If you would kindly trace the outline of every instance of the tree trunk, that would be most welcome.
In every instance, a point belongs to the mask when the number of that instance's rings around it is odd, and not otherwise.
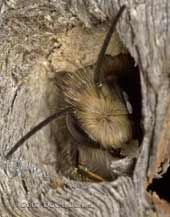
[[[127,216],[135,217],[144,216],[170,216],[170,207],[168,201],[164,198],[160,199],[158,195],[147,192],[147,187],[152,183],[153,179],[168,171],[170,155],[170,108],[170,94],[170,78],[170,52],[168,48],[170,41],[170,21],[168,0],[160,1],[145,1],[89,0],[85,1],[81,0],[50,0],[35,0],[25,1],[12,0],[0,2],[0,109],[1,113],[0,130],[0,150],[1,154],[0,163],[0,217],[13,216],[106,216],[122,217]],[[123,4],[127,7],[117,27],[118,32],[122,42],[134,58],[139,67],[142,93],[142,110],[144,133],[139,155],[134,168],[133,175],[121,175],[115,180],[111,182],[92,183],[78,182],[59,176],[56,171],[56,145],[54,135],[59,131],[51,124],[44,128],[26,142],[9,160],[5,160],[4,156],[17,140],[21,137],[31,128],[50,114],[56,110],[56,103],[57,91],[54,81],[56,73],[62,71],[73,71],[81,67],[95,63],[106,32],[112,19]],[[107,52],[115,55],[119,53],[119,48],[124,49],[116,33]]]

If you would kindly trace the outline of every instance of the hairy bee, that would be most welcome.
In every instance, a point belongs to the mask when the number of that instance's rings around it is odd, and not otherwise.
[[[132,139],[133,133],[129,110],[121,88],[119,84],[119,81],[123,75],[125,73],[132,68],[134,63],[128,54],[122,54],[112,57],[104,54],[108,45],[112,34],[119,19],[125,7],[123,6],[118,13],[112,24],[103,44],[102,48],[97,61],[95,65],[91,65],[74,72],[61,72],[57,78],[56,83],[60,92],[60,99],[57,112],[36,126],[15,144],[13,148],[7,153],[6,158],[9,158],[17,149],[26,140],[36,132],[51,121],[62,116],[57,122],[62,128],[56,138],[59,142],[58,149],[61,154],[60,162],[57,163],[58,167],[57,170],[63,174],[74,178],[74,170],[79,164],[83,165],[93,172],[105,178],[111,179],[112,173],[110,167],[112,160],[120,159],[120,157],[116,150],[118,150]]]
[[[118,150],[132,139],[132,125],[130,116],[123,94],[122,95],[123,90],[119,87],[116,74],[110,82],[106,80],[99,89],[96,89],[96,85],[94,81],[94,77],[95,65],[92,65],[74,72],[63,72],[62,79],[58,79],[57,84],[59,88],[61,96],[60,101],[60,108],[74,107],[74,111],[67,113],[63,123],[57,123],[61,126],[66,125],[60,139],[64,158],[67,158],[66,155],[71,156],[75,159],[75,152],[76,150],[79,156],[78,163],[82,163],[90,170],[95,172],[103,177],[107,177],[111,175],[110,166],[112,160],[121,158],[112,154],[113,150]],[[110,65],[113,71],[109,72],[114,74],[114,59],[110,56],[105,56],[101,70],[104,75],[108,73],[109,65]],[[67,143],[67,138],[70,138],[71,134],[71,138],[68,143],[72,143],[70,149],[66,146],[63,145],[63,141]],[[58,162],[61,164],[60,169],[64,168],[63,162]],[[67,129],[69,135],[65,136],[65,131]],[[71,158],[69,162],[73,162]]]
[[[94,75],[94,67],[92,66],[84,70],[80,70],[73,73],[67,73],[65,78],[63,80],[62,90],[64,94],[64,99],[68,104],[73,106],[76,109],[73,116],[77,121],[79,125],[83,130],[94,142],[99,144],[103,148],[107,149],[114,148],[119,148],[125,143],[132,137],[132,133],[131,124],[129,120],[128,113],[122,94],[121,90],[115,81],[114,88],[108,87],[107,83],[103,84],[99,91],[96,90],[96,87],[93,79]],[[72,128],[74,125],[72,123]],[[72,133],[72,130],[69,131]],[[67,128],[70,129],[70,127]]]

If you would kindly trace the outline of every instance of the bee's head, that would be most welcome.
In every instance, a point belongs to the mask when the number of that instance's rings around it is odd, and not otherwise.
[[[72,124],[72,127],[81,128],[81,132],[82,131],[95,142],[100,144],[101,147],[106,148],[120,148],[124,144],[130,140],[132,136],[132,130],[128,112],[125,102],[123,98],[121,90],[117,84],[113,84],[113,87],[109,87],[108,83],[103,83],[102,87],[100,87],[98,91],[94,82],[94,66],[89,66],[86,70],[84,69],[79,70],[73,73],[68,73],[64,81],[63,90],[65,98],[68,104],[69,104],[75,108],[75,111],[72,115],[74,120],[77,124]],[[76,130],[74,128],[74,133]]]

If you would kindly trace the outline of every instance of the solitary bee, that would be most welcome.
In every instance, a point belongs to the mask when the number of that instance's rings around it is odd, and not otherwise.
[[[114,19],[109,31],[106,36],[96,64],[78,70],[74,72],[61,72],[56,82],[57,85],[60,91],[60,101],[58,106],[59,110],[54,114],[43,121],[36,126],[16,143],[12,149],[7,153],[6,157],[7,159],[30,137],[36,132],[53,120],[62,116],[58,121],[59,126],[63,126],[60,133],[60,136],[58,136],[59,144],[58,148],[61,154],[63,160],[58,163],[58,170],[63,174],[75,178],[75,168],[77,168],[80,164],[98,176],[109,180],[112,176],[110,165],[112,161],[121,158],[119,150],[132,139],[133,135],[131,116],[129,109],[127,105],[129,103],[119,83],[119,82],[124,74],[132,69],[134,65],[132,58],[127,54],[122,54],[112,57],[105,54],[108,45],[115,27],[125,8],[123,5]]]

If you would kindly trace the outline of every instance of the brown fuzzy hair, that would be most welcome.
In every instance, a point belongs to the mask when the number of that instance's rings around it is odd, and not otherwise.
[[[63,82],[62,87],[64,95],[64,99],[67,103],[75,108],[75,117],[78,121],[81,127],[92,139],[100,144],[104,148],[120,148],[124,144],[131,139],[132,135],[132,130],[130,121],[128,111],[123,100],[121,97],[121,92],[119,88],[116,84],[111,90],[105,82],[100,90],[100,94],[96,91],[96,87],[94,83],[94,66],[89,66],[85,69],[81,69],[76,72],[68,73]]]

